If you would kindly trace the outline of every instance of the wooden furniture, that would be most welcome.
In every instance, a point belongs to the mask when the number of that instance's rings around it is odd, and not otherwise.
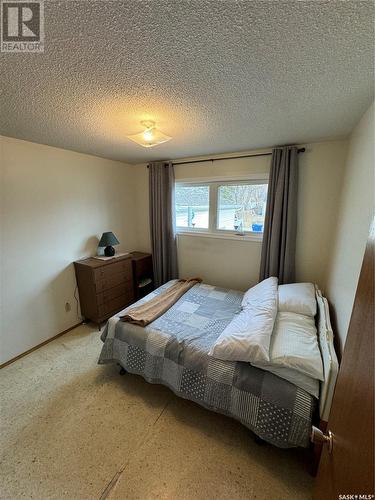
[[[99,325],[117,312],[121,310],[134,301],[134,293],[132,259],[131,254],[105,261],[93,258],[85,259],[74,263],[79,293],[81,310],[83,317],[90,320]]]
[[[134,294],[136,301],[143,297],[149,293],[154,289],[153,266],[152,259],[152,255],[148,253],[138,252],[135,251],[130,253],[132,259],[133,271]]]

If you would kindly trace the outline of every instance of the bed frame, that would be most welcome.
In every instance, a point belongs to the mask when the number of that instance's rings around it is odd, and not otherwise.
[[[318,339],[323,363],[324,373],[324,380],[320,385],[319,414],[320,421],[315,424],[324,434],[326,431],[339,367],[338,361],[334,347],[334,337],[331,325],[328,302],[316,286],[317,314],[316,321],[318,333]],[[316,476],[322,451],[323,442],[316,442],[313,438],[313,431],[312,429],[311,440],[311,451],[308,461],[308,469],[312,476]]]
[[[324,374],[324,380],[321,384],[320,390],[319,409],[320,420],[326,422],[328,421],[335,386],[339,367],[337,358],[333,343],[334,337],[331,325],[329,312],[328,301],[322,294],[320,290],[316,286],[317,312],[317,324],[319,345],[323,362]]]

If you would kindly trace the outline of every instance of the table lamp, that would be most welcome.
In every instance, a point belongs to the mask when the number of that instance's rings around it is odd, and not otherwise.
[[[98,246],[101,247],[105,247],[104,253],[106,257],[111,257],[115,255],[115,250],[112,245],[118,245],[119,243],[118,239],[116,237],[113,233],[114,232],[104,232],[101,238]]]

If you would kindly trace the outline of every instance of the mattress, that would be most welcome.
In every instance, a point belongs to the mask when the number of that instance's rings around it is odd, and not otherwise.
[[[129,372],[140,375],[150,383],[159,383],[167,386],[178,396],[191,400],[209,409],[235,418],[261,438],[270,443],[282,448],[297,447],[308,447],[312,416],[318,401],[311,394],[289,382],[267,371],[255,367],[245,362],[221,361],[207,354],[220,334],[240,309],[243,293],[204,284],[196,284],[164,314],[145,328],[121,321],[120,317],[126,309],[109,320],[102,334],[103,345],[98,364],[118,363]],[[169,282],[139,301],[137,306],[165,290],[173,282]]]

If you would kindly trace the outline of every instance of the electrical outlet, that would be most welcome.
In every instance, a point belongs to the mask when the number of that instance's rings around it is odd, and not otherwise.
[[[65,306],[65,310],[66,312],[70,312],[71,310],[71,304],[68,302],[66,302]]]

